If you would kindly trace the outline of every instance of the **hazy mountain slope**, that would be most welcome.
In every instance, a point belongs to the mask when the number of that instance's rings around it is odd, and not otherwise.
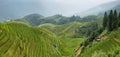
[[[113,8],[120,12],[120,4],[116,6]]]
[[[58,53],[59,55],[57,48],[57,40],[55,39],[55,35],[54,35],[50,32],[47,31],[47,30],[35,27],[33,27],[20,23],[10,22],[8,23],[0,23],[0,57],[58,57]]]
[[[35,26],[46,23],[59,24],[61,24],[65,19],[65,21],[69,18],[64,16],[58,14],[58,15],[51,16],[49,17],[45,17],[39,14],[28,14],[30,15],[26,15],[25,17],[14,20],[17,21],[21,21],[29,23],[31,25]],[[68,21],[67,20],[67,22],[68,22]]]
[[[29,15],[28,15],[22,18],[22,19],[32,25],[39,25],[42,21],[40,20],[44,18],[45,17],[39,14],[31,14]],[[43,22],[44,22],[44,21],[43,20]]]
[[[120,7],[120,3],[119,5],[120,1],[116,0],[118,1],[115,1],[103,4],[90,9],[86,11],[80,13],[76,13],[76,14],[81,16],[94,15],[98,15],[102,14],[106,11],[110,10],[111,9],[118,9]]]
[[[28,15],[22,18],[17,19],[14,21],[26,22],[31,25],[36,26],[40,25],[41,24],[49,23],[57,25],[67,24],[73,22],[90,22],[97,21],[99,19],[98,16],[92,15],[87,16],[82,18],[79,16],[75,16],[75,15],[68,17],[60,15],[59,14],[47,17],[45,17],[39,14],[32,14]]]

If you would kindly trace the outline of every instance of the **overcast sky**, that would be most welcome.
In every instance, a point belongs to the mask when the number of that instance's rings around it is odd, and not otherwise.
[[[44,10],[46,15],[52,15],[50,14],[54,15],[52,14],[57,14],[57,13],[69,16],[70,15],[80,12],[84,11],[99,5],[105,3],[110,2],[115,0],[43,0],[42,2],[41,0],[43,7],[44,5],[44,9],[46,10]]]
[[[57,14],[61,14],[67,16],[73,15],[73,14],[84,11],[99,5],[105,3],[111,2],[112,1],[116,1],[114,0],[0,0],[0,17],[14,18],[18,18],[23,16],[26,15],[34,13],[38,13],[44,16],[49,16]]]

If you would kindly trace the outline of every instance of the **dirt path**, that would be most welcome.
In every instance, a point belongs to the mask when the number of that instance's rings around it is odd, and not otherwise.
[[[81,53],[81,49],[82,51],[83,46],[78,48],[75,50],[75,57],[78,57]]]
[[[113,38],[113,40],[114,40],[119,43],[120,43],[120,40],[116,38]]]
[[[106,36],[103,36],[102,38],[101,36],[101,40],[105,40],[109,37]]]

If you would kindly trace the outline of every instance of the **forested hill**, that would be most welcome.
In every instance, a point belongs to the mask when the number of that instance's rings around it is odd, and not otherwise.
[[[82,18],[80,16],[76,16],[74,15],[69,17],[63,16],[59,14],[53,16],[45,17],[39,14],[32,14],[28,15],[22,18],[14,20],[17,21],[26,22],[27,23],[34,26],[37,26],[41,24],[50,23],[58,25],[71,23],[72,22],[92,22],[97,20],[98,18],[99,20],[99,17],[94,15],[90,15]]]

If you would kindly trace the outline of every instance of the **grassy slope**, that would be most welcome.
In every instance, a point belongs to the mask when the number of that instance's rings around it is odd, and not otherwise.
[[[61,38],[64,38],[62,37],[67,38],[76,38],[73,36],[77,36],[75,35],[79,36],[81,35],[77,35],[79,34],[76,32],[80,26],[81,27],[87,25],[89,23],[83,23],[77,22],[74,22],[66,24],[62,25],[58,25],[48,24],[43,24],[38,27],[41,27],[51,31]],[[82,37],[83,36],[81,36],[81,37]]]
[[[84,53],[81,54],[81,57],[109,57],[107,56],[116,57],[120,57],[120,29],[113,31],[108,35],[106,36],[109,37],[105,40],[103,40],[97,43],[95,41],[94,44],[93,43],[92,47],[87,47]]]
[[[88,23],[86,23],[72,22],[72,23],[61,25],[57,25],[51,24],[49,23],[40,25],[39,27],[41,27],[51,31],[56,34],[58,34],[56,35],[60,37],[60,41],[61,43],[59,48],[61,49],[59,49],[62,55],[63,56],[67,57],[68,55],[69,57],[72,56],[74,53],[76,48],[77,49],[79,47],[80,43],[81,43],[86,39],[82,38],[67,38],[69,37],[73,37],[71,36],[78,34],[74,32],[76,31],[74,30],[78,29],[78,27],[86,25]]]
[[[57,42],[55,38],[55,35],[54,35],[46,30],[44,29],[39,28],[35,27],[32,27],[24,24],[12,22],[8,22],[10,23],[0,23],[0,57],[58,57],[57,44],[56,44]],[[56,49],[55,47],[56,45]]]
[[[63,56],[68,57],[66,56],[70,57],[74,55],[75,49],[77,49],[79,47],[80,43],[81,43],[86,40],[84,39],[86,38],[60,38],[61,43],[60,48],[61,49],[59,49],[62,55]]]

